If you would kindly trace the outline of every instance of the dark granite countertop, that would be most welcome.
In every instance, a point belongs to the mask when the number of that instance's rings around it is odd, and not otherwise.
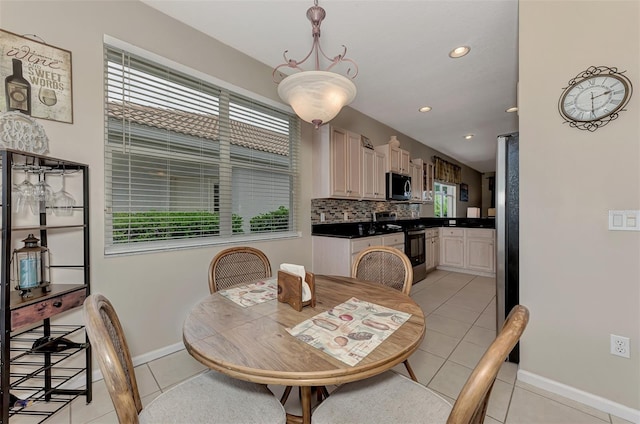
[[[426,228],[449,227],[474,228],[495,228],[495,218],[421,218],[417,219],[399,220],[391,222],[355,222],[323,224],[316,224],[312,225],[312,236],[321,236],[343,238],[351,239],[355,238],[375,236],[395,233],[400,232],[407,228],[419,226]]]

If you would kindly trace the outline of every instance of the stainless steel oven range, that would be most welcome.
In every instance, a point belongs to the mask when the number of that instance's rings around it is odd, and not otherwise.
[[[373,216],[373,220],[376,225],[383,225],[387,228],[402,228],[405,235],[405,245],[404,252],[411,262],[413,269],[413,284],[425,278],[426,278],[426,252],[425,248],[426,234],[426,226],[414,222],[413,220],[411,224],[407,223],[401,226],[397,225],[397,216],[395,212],[384,211],[380,212],[374,212]]]
[[[424,225],[411,225],[404,228],[405,236],[405,253],[410,260],[413,267],[413,284],[425,278],[426,278],[426,256],[425,245],[426,229]]]

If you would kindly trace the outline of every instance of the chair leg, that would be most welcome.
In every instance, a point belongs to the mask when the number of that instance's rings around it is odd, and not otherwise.
[[[318,394],[318,401],[320,402],[329,397],[329,393],[325,386],[319,386],[318,388],[317,386]]]
[[[281,405],[285,405],[286,402],[292,389],[292,386],[287,386],[284,391],[280,400]]]
[[[413,381],[418,382],[418,380],[409,363],[407,359],[406,361],[405,359],[404,364],[408,372],[410,377]]]

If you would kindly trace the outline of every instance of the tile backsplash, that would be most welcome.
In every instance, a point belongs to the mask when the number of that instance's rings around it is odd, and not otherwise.
[[[366,201],[334,199],[311,199],[311,224],[351,222],[367,222],[372,221],[372,212],[389,211],[396,211],[398,219],[404,219],[419,218],[420,214],[420,204],[400,203],[381,201]],[[321,213],[324,213],[324,221],[321,220]],[[345,220],[345,213],[348,218]]]

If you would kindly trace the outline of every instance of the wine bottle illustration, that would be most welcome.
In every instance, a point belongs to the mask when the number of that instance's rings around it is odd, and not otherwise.
[[[31,116],[31,85],[23,76],[22,60],[12,59],[13,70],[13,74],[5,78],[5,90],[7,111],[11,111],[16,110]]]

